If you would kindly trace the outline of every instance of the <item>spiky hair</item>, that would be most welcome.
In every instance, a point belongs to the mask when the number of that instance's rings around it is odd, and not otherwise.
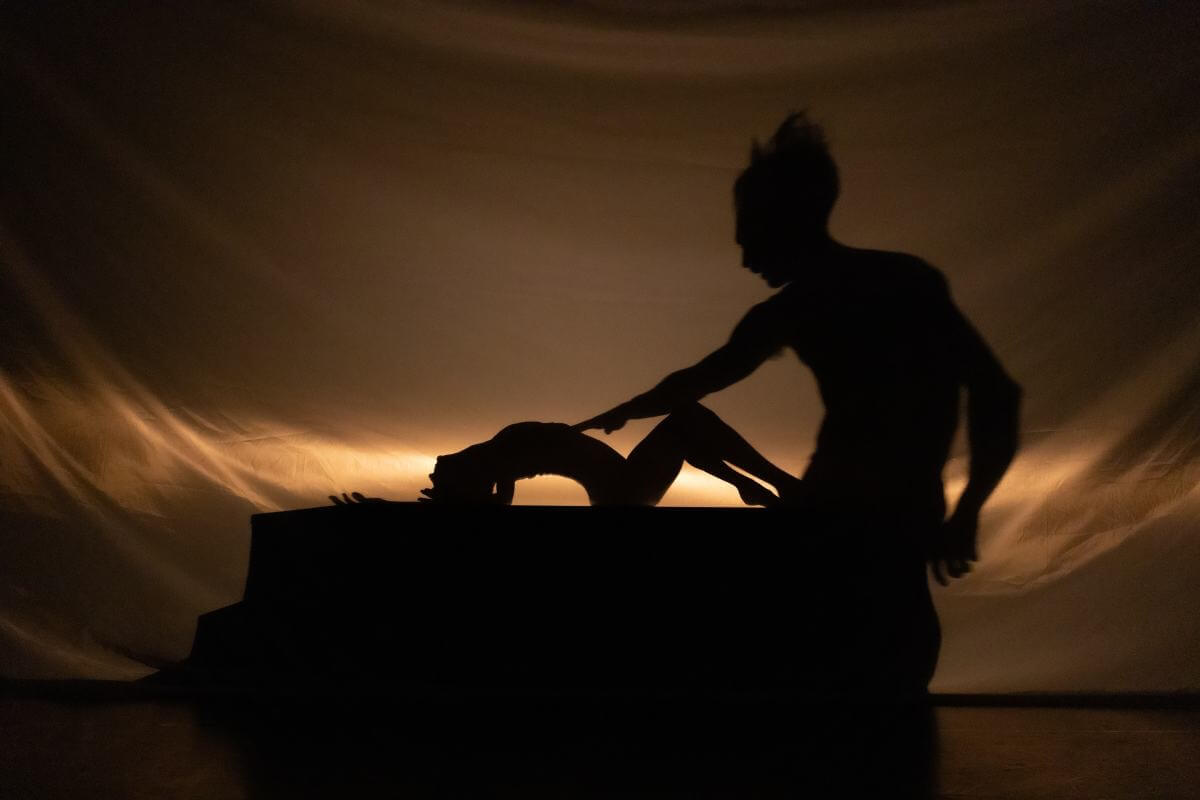
[[[756,140],[752,143],[749,166],[741,173],[734,185],[735,204],[739,211],[752,204],[757,209],[770,209],[777,213],[800,216],[825,224],[839,193],[840,185],[837,167],[830,153],[823,129],[808,118],[804,110],[788,115],[764,146]]]

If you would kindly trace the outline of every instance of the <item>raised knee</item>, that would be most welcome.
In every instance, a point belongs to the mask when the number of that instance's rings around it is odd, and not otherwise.
[[[693,428],[706,422],[716,417],[714,413],[698,402],[693,402],[675,409],[663,420],[673,427],[686,428]]]

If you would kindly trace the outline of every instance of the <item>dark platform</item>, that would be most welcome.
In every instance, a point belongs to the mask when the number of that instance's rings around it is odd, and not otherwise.
[[[413,503],[384,503],[254,515],[248,578],[244,602],[201,616],[189,661],[156,677],[160,682],[306,689],[320,685],[354,689],[429,692],[722,692],[819,697],[922,696],[936,661],[939,635],[919,548],[908,545],[909,534],[867,517],[835,526],[800,512],[753,509],[542,507],[454,508]]]

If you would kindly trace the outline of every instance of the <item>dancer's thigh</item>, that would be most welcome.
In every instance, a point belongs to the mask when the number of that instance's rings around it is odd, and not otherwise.
[[[657,425],[634,449],[625,460],[623,480],[625,503],[637,505],[653,505],[659,501],[677,477],[684,462],[685,447],[680,440],[681,431],[677,422],[669,417]]]

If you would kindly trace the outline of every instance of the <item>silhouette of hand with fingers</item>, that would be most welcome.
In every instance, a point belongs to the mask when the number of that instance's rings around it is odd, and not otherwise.
[[[978,559],[976,542],[978,526],[978,513],[966,511],[961,513],[957,511],[942,524],[932,545],[929,560],[931,570],[934,578],[942,587],[949,584],[948,578],[959,578],[971,571],[971,563]]]
[[[573,429],[581,432],[593,429],[603,429],[605,433],[609,434],[623,427],[629,419],[623,404],[585,421],[572,426]]]
[[[512,501],[511,486],[508,492],[500,490],[495,491],[489,490],[482,493],[463,494],[452,492],[440,491],[435,487],[428,487],[420,490],[421,496],[416,498],[418,503],[434,503],[488,505],[509,505]]]
[[[387,501],[382,498],[368,497],[359,492],[353,492],[348,495],[343,492],[340,498],[336,495],[330,495],[328,496],[335,505],[354,505],[366,503],[382,503]]]
[[[444,498],[440,498],[435,487],[428,487],[420,490],[420,496],[416,498],[418,503],[427,503],[436,502]]]

